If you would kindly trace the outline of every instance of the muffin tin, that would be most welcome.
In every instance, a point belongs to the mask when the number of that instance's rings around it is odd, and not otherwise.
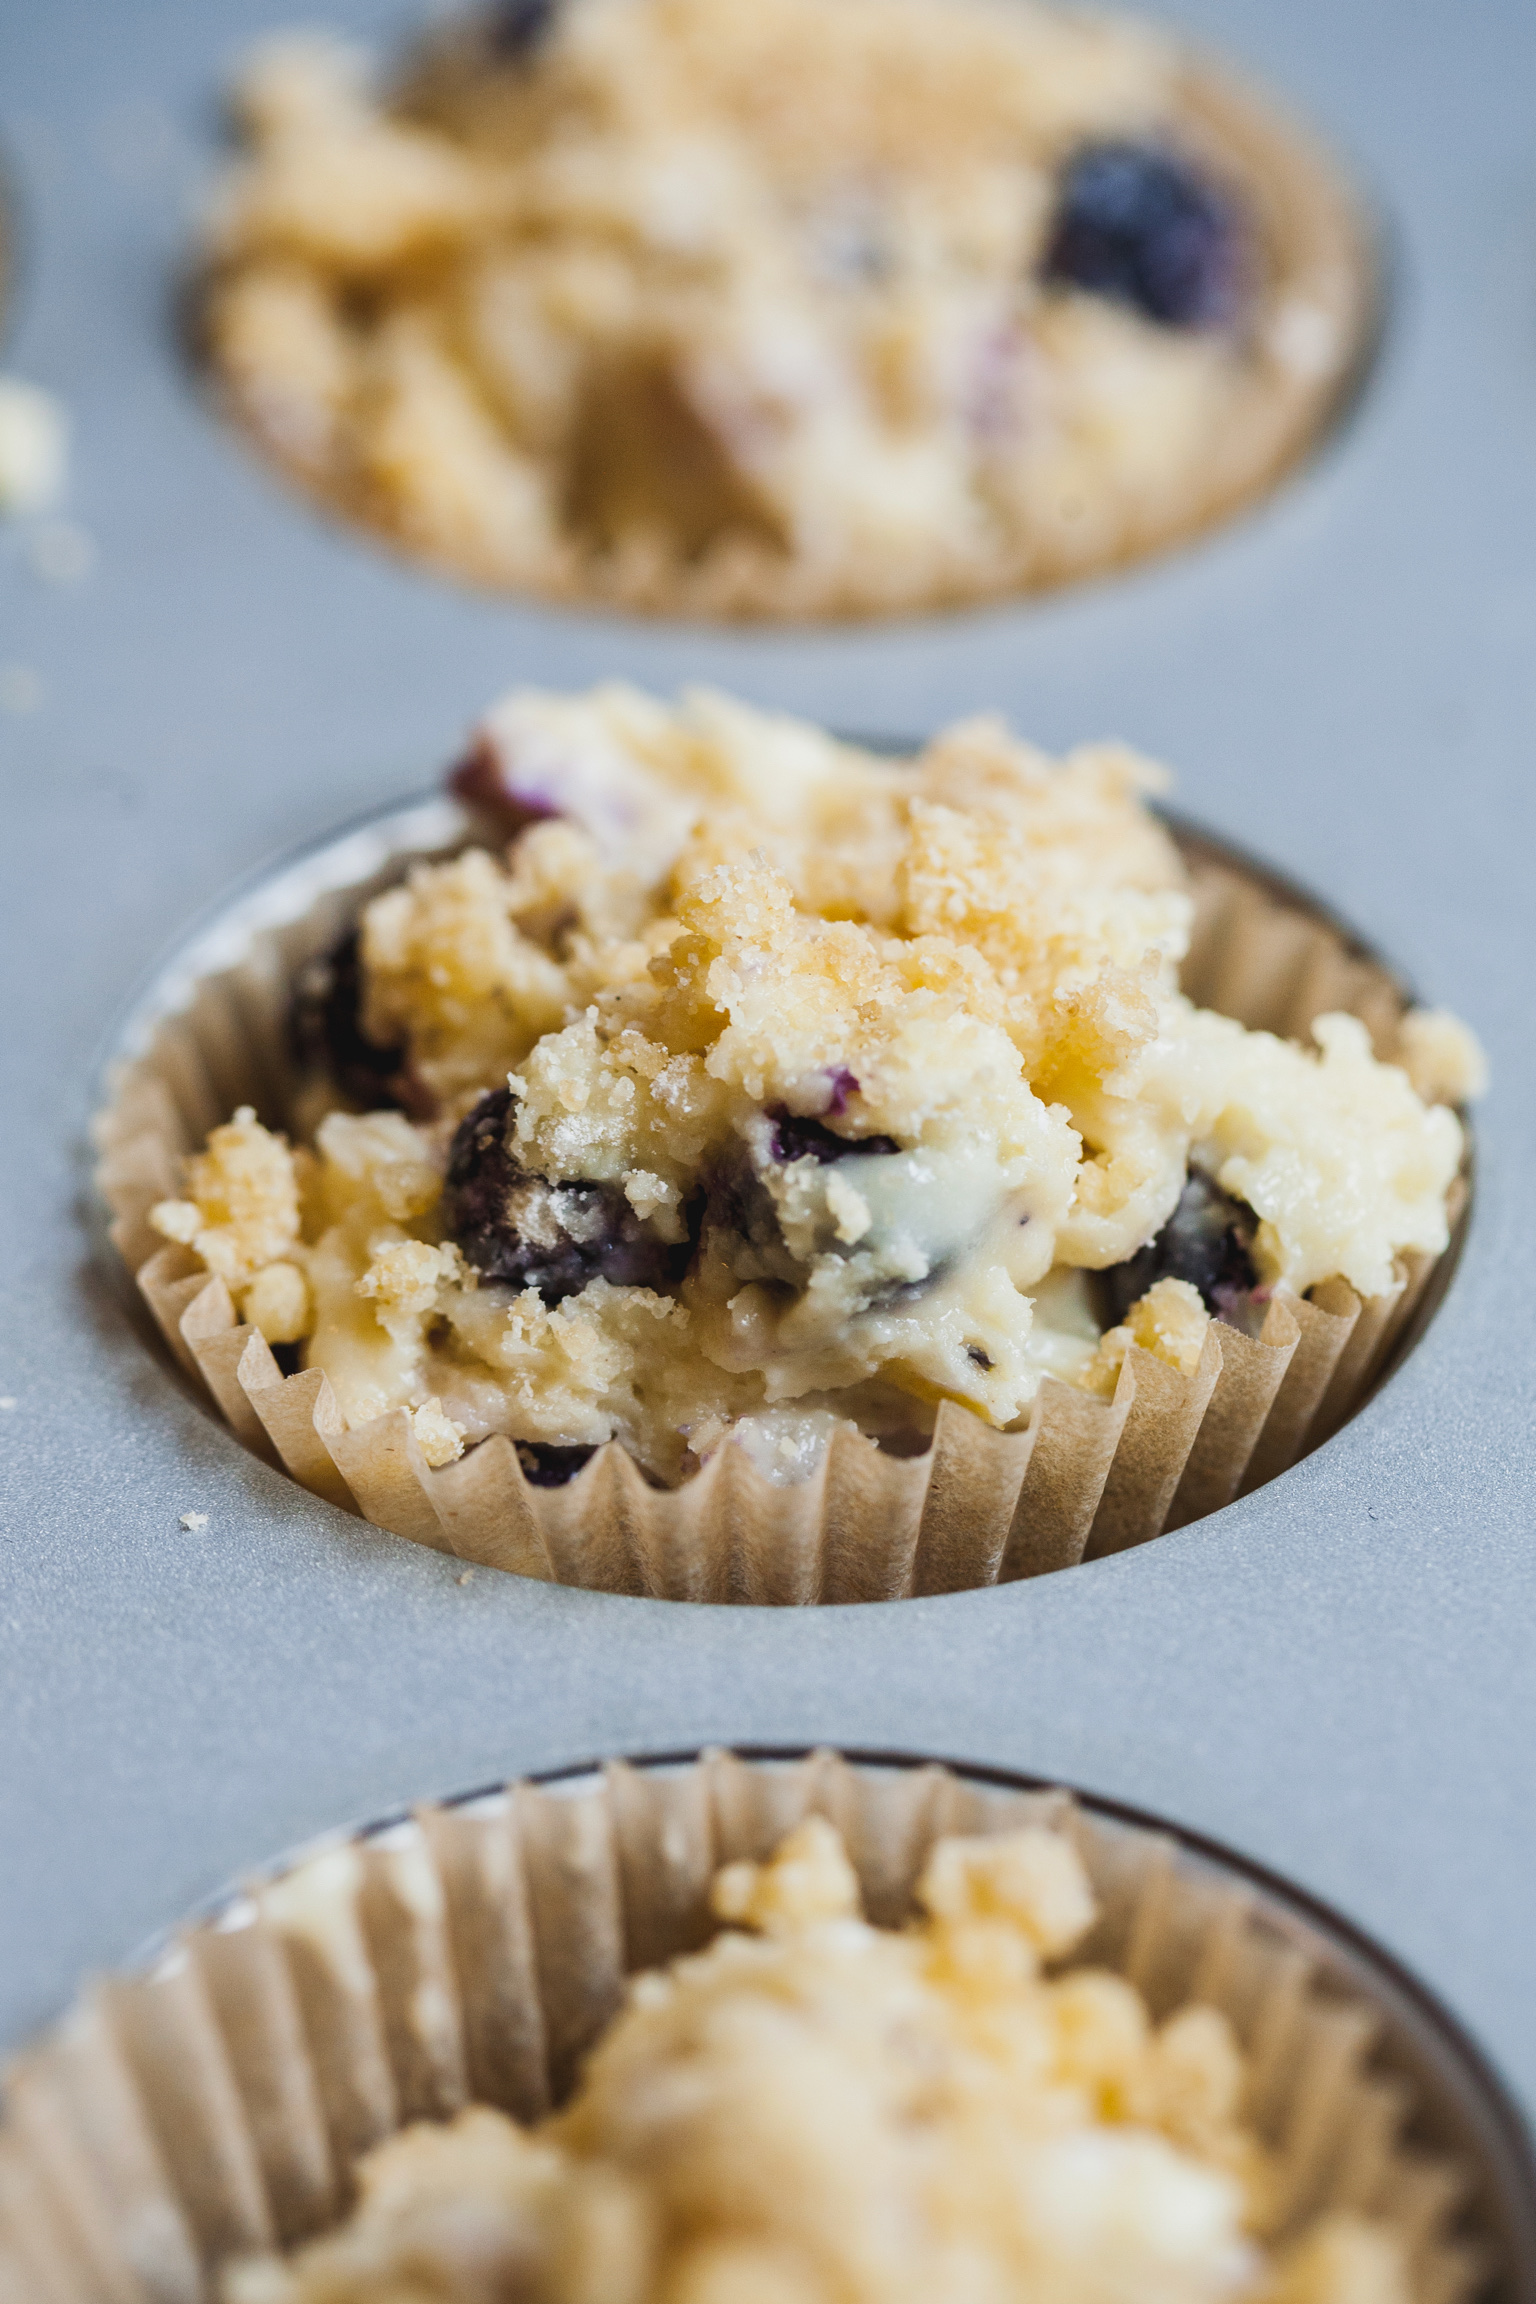
[[[880,630],[755,636],[516,609],[435,584],[299,508],[217,423],[175,355],[171,294],[208,148],[212,92],[242,43],[291,7],[66,0],[0,24],[0,134],[28,211],[30,261],[7,361],[65,397],[76,429],[73,517],[97,539],[96,572],[74,587],[40,578],[28,529],[0,530],[0,673],[0,756],[8,770],[7,1311],[0,1361],[6,1507],[1,1821],[12,1860],[0,1909],[0,2036],[16,2044],[67,2001],[76,1983],[256,1858],[350,1816],[602,1751],[750,1741],[932,1749],[1084,1786],[1231,1846],[1339,1910],[1423,1980],[1499,2066],[1527,2117],[1536,2106],[1536,1969],[1527,1791],[1536,1731],[1526,1349],[1536,1261],[1529,1211],[1532,778],[1536,348],[1529,324],[1536,172],[1528,119],[1536,19],[1512,2],[1384,19],[1368,0],[1185,0],[1178,19],[1263,76],[1357,161],[1396,234],[1395,298],[1383,359],[1349,426],[1264,512],[1177,560],[1047,603]],[[1481,1033],[1495,1068],[1463,1263],[1423,1344],[1351,1426],[1273,1485],[1170,1538],[1064,1576],[889,1607],[787,1611],[683,1607],[554,1588],[479,1569],[357,1526],[243,1453],[144,1352],[83,1226],[92,1081],[130,987],[222,888],[302,840],[423,786],[485,700],[517,678],[575,687],[614,673],[660,690],[702,679],[842,725],[898,733],[994,706],[1047,745],[1122,733],[1176,766],[1180,807],[1315,890]],[[336,0],[333,19],[388,38],[398,20],[379,0]]]

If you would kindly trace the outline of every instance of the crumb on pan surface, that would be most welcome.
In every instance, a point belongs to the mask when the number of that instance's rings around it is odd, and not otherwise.
[[[45,510],[63,489],[68,463],[68,424],[64,408],[55,396],[16,377],[0,373],[0,514],[26,514]]]
[[[206,236],[205,349],[235,415],[313,491],[441,566],[487,584],[676,613],[810,617],[902,611],[1066,580],[1191,533],[1269,484],[1322,425],[1360,354],[1371,299],[1358,228],[1327,163],[1146,23],[1007,0],[569,0],[534,11],[486,10],[436,34],[388,86],[362,53],[310,34],[271,41],[251,58],[235,95],[248,149],[220,186]]]
[[[1333,2211],[1279,2242],[1277,2169],[1242,2115],[1245,2062],[1227,2019],[1213,2007],[1186,2004],[1157,2024],[1133,1984],[1103,1969],[1051,1970],[1090,1927],[1095,1905],[1082,1860],[1066,1837],[1045,1828],[936,1843],[918,1889],[921,1916],[900,1933],[864,1921],[858,1881],[834,1825],[812,1816],[765,1863],[735,1862],[716,1874],[712,1903],[725,1928],[706,1950],[641,1974],[588,2058],[572,2101],[531,2130],[486,2107],[400,2133],[361,2163],[361,2201],[346,2224],[287,2258],[250,2258],[225,2274],[225,2304],[482,2304],[491,2297],[577,2304],[1003,2304],[1407,2304],[1405,2256],[1388,2224]]]
[[[1338,1277],[1366,1299],[1394,1293],[1403,1252],[1443,1250],[1463,1129],[1345,1014],[1319,1017],[1310,1049],[1196,1007],[1177,987],[1191,913],[1178,852],[1143,800],[1165,774],[1121,745],[1085,746],[1056,763],[988,719],[961,723],[895,764],[709,692],[670,706],[614,685],[574,698],[518,690],[481,722],[457,783],[515,831],[509,844],[421,864],[364,906],[355,936],[301,980],[295,1028],[307,1066],[287,1141],[244,1107],[187,1163],[184,1195],[154,1207],[150,1221],[228,1283],[242,1317],[325,1372],[351,1425],[405,1407],[430,1465],[497,1431],[517,1441],[529,1478],[553,1483],[615,1437],[654,1481],[676,1484],[732,1434],[772,1480],[808,1475],[843,1420],[900,1453],[921,1451],[944,1399],[1000,1430],[1020,1428],[1047,1373],[1107,1395],[1132,1341],[1188,1374],[1214,1317],[1255,1334],[1272,1297]],[[1409,1019],[1404,1061],[1441,1095],[1475,1084],[1481,1059],[1466,1027],[1437,1011]]]

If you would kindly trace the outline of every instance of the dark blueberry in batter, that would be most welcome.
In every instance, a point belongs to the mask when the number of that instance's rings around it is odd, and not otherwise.
[[[466,1258],[484,1277],[520,1288],[534,1286],[547,1303],[557,1303],[599,1276],[615,1285],[665,1290],[686,1264],[691,1244],[666,1244],[635,1213],[619,1185],[584,1181],[554,1184],[526,1170],[511,1154],[507,1141],[513,1098],[510,1088],[488,1091],[461,1122],[450,1148],[444,1203],[446,1227]]]
[[[768,1117],[775,1123],[771,1147],[773,1159],[784,1164],[809,1156],[821,1165],[831,1164],[856,1154],[894,1154],[901,1148],[890,1136],[845,1137],[830,1130],[818,1119],[790,1114],[785,1106],[768,1107]],[[841,1102],[835,1099],[828,1109],[840,1113],[850,1091],[843,1089]]]
[[[361,1025],[362,983],[358,930],[353,927],[328,952],[310,961],[300,972],[290,1012],[290,1042],[297,1067],[303,1074],[327,1073],[343,1095],[366,1110],[399,1109],[417,1121],[433,1117],[436,1099],[414,1070],[405,1041],[384,1046],[367,1037]]]
[[[746,1145],[738,1141],[722,1151],[706,1173],[700,1220],[701,1258],[706,1267],[713,1257],[719,1257],[740,1281],[769,1281],[795,1290],[802,1286],[805,1274],[788,1249],[781,1230],[775,1205]]]
[[[1192,1167],[1173,1213],[1153,1239],[1126,1262],[1095,1275],[1098,1313],[1106,1328],[1119,1325],[1129,1308],[1158,1281],[1170,1277],[1192,1283],[1210,1312],[1238,1326],[1258,1277],[1251,1251],[1259,1220],[1247,1204],[1223,1192],[1206,1172]]]
[[[534,823],[558,817],[560,810],[552,803],[530,794],[518,794],[509,787],[498,752],[488,738],[481,736],[449,771],[446,780],[450,791],[469,807],[494,818],[503,837],[510,839]]]
[[[520,60],[531,54],[544,38],[556,14],[558,0],[498,0],[486,15],[486,41],[491,54],[500,61]]]
[[[1082,147],[1065,168],[1043,273],[1047,280],[1066,283],[1127,303],[1155,322],[1183,328],[1220,327],[1236,318],[1241,290],[1242,252],[1238,215],[1230,202],[1185,162],[1163,151],[1128,143],[1108,143]]]
[[[984,1371],[990,1371],[995,1365],[983,1347],[974,1344],[967,1347],[968,1358],[977,1366]]]
[[[561,1486],[573,1479],[596,1451],[589,1445],[566,1445],[518,1441],[515,1445],[526,1481],[533,1486],[549,1488]]]

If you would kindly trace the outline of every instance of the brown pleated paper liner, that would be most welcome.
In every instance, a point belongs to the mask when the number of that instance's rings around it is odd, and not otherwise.
[[[1047,1822],[1072,1834],[1092,1877],[1101,1916],[1068,1965],[1104,1966],[1130,1979],[1158,2019],[1195,2000],[1230,2018],[1250,2066],[1244,2115],[1278,2162],[1277,2202],[1265,2237],[1281,2245],[1318,2213],[1349,2208],[1388,2222],[1407,2249],[1414,2304],[1462,2304],[1486,2267],[1486,2238],[1458,2215],[1479,2173],[1406,2138],[1418,2104],[1386,2018],[1336,1979],[1251,1885],[1188,1856],[1169,1836],[1076,1807],[1067,1793],[996,1791],[939,1768],[853,1765],[825,1751],[792,1763],[746,1761],[721,1752],[661,1772],[616,1765],[554,1793],[524,1783],[321,1848],[181,1931],[147,1971],[93,1985],[54,2033],[10,2071],[0,2143],[0,2298],[36,2304],[206,2304],[231,2256],[298,2243],[345,2212],[357,2158],[403,2125],[487,2101],[530,2123],[569,2093],[584,2053],[622,2002],[626,1975],[700,1946],[716,1932],[706,1901],[713,1871],[739,1856],[763,1857],[809,1811],[827,1814],[842,1831],[874,1922],[901,1925],[933,1840]]]
[[[809,1481],[775,1487],[730,1443],[681,1489],[656,1491],[613,1443],[561,1489],[530,1486],[511,1442],[493,1437],[444,1469],[428,1469],[403,1410],[351,1429],[322,1371],[284,1376],[258,1331],[239,1322],[226,1285],[148,1227],[147,1209],[177,1190],[181,1158],[243,1101],[279,1128],[290,1123],[294,1094],[284,1039],[288,993],[298,968],[408,856],[462,844],[467,825],[448,803],[431,803],[322,852],[231,921],[204,969],[188,968],[180,1002],[119,1072],[97,1128],[100,1188],[113,1213],[112,1235],[176,1359],[245,1445],[315,1494],[381,1527],[467,1561],[570,1585],[671,1599],[784,1604],[877,1600],[962,1590],[1044,1573],[1132,1547],[1209,1514],[1294,1463],[1355,1412],[1404,1339],[1442,1259],[1404,1258],[1395,1290],[1367,1303],[1336,1281],[1301,1299],[1277,1292],[1258,1339],[1214,1322],[1193,1376],[1134,1346],[1109,1401],[1047,1378],[1023,1431],[999,1435],[954,1403],[940,1407],[932,1449],[918,1458],[892,1458],[848,1428]],[[1343,1008],[1364,1018],[1383,1054],[1393,1047],[1407,997],[1386,969],[1288,891],[1191,837],[1184,843],[1198,910],[1184,988],[1198,1001],[1253,1025],[1301,1038],[1317,1013]]]

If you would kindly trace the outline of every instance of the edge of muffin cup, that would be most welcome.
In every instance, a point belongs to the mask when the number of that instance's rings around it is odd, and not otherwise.
[[[900,1927],[933,1840],[1045,1824],[1069,1835],[1088,1867],[1100,1916],[1063,1967],[1106,1967],[1138,1987],[1156,2020],[1195,2000],[1226,2014],[1249,2064],[1243,2115],[1279,2162],[1278,2240],[1326,2209],[1349,2208],[1387,2222],[1406,2248],[1414,2304],[1462,2304],[1495,2275],[1511,2297],[1536,2265],[1536,2175],[1518,2113],[1453,2019],[1344,1922],[1223,1850],[1128,1811],[1009,1773],[881,1754],[799,1750],[665,1756],[499,1786],[316,1843],[228,1893],[156,1945],[134,1971],[96,1981],[8,2074],[0,2144],[0,2297],[36,2304],[201,2304],[231,2257],[299,2242],[345,2214],[359,2158],[411,2121],[448,2119],[473,2100],[533,2122],[567,2095],[585,2053],[622,2002],[626,1976],[701,1946],[717,1931],[707,1900],[713,1871],[743,1855],[761,1859],[810,1812],[839,1826],[875,1924]]]
[[[380,1527],[464,1560],[573,1586],[669,1599],[780,1604],[877,1600],[980,1588],[1105,1557],[1207,1516],[1296,1463],[1353,1415],[1426,1318],[1458,1254],[1467,1178],[1453,1186],[1450,1246],[1439,1256],[1403,1255],[1396,1292],[1364,1301],[1337,1279],[1302,1297],[1277,1289],[1257,1338],[1213,1320],[1193,1375],[1133,1344],[1109,1401],[1047,1376],[1022,1431],[1002,1434],[946,1401],[925,1455],[899,1459],[845,1426],[808,1480],[776,1486],[729,1440],[679,1489],[652,1488],[618,1441],[602,1446],[565,1486],[530,1484],[511,1440],[496,1434],[436,1471],[424,1460],[404,1408],[350,1428],[322,1370],[284,1375],[258,1330],[240,1321],[225,1283],[148,1227],[147,1209],[177,1190],[180,1160],[241,1103],[281,1128],[294,1090],[285,1030],[290,989],[304,960],[327,947],[358,906],[417,859],[449,855],[476,835],[476,819],[453,799],[438,798],[375,814],[258,880],[180,948],[122,1033],[93,1129],[112,1240],[183,1373],[245,1447],[319,1497]],[[1174,821],[1196,896],[1196,922],[1182,981],[1200,1003],[1286,1036],[1304,1035],[1315,1014],[1344,1008],[1365,1020],[1379,1053],[1389,1053],[1410,996],[1387,966],[1289,884]]]

